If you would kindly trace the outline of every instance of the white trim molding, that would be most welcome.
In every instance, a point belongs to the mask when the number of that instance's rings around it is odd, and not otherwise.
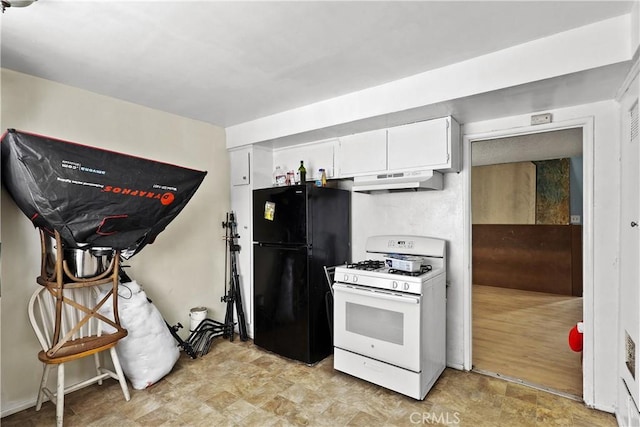
[[[464,288],[463,292],[464,304],[463,336],[465,341],[463,347],[463,361],[465,370],[471,370],[473,366],[472,350],[473,346],[472,327],[472,252],[471,243],[472,239],[471,198],[471,144],[477,141],[539,133],[574,128],[582,128],[583,132],[583,284],[583,320],[585,324],[583,356],[583,399],[587,405],[592,406],[595,400],[594,387],[595,380],[594,375],[594,271],[593,267],[594,253],[593,237],[594,233],[593,221],[594,215],[594,116],[585,117],[542,125],[515,127],[472,134],[464,134],[463,141],[464,165],[463,169],[464,213]]]

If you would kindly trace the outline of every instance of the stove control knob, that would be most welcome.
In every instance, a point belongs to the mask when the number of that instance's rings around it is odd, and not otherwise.
[[[351,280],[355,283],[358,282],[358,276],[354,275],[353,278],[353,280]]]
[[[398,287],[398,283],[397,281],[393,281],[392,284],[393,289],[397,289]]]
[[[349,281],[349,277],[348,274],[344,274],[344,281],[347,282]]]
[[[409,290],[409,284],[405,282],[403,286],[404,291],[405,290]]]

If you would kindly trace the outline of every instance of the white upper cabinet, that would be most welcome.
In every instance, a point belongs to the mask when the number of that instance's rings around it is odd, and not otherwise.
[[[425,121],[394,127],[388,129],[387,151],[388,170],[393,171],[401,170],[420,169],[439,170],[443,172],[460,172],[460,148],[459,125],[450,117]]]
[[[381,173],[434,170],[442,172],[459,172],[461,168],[461,145],[459,125],[451,116],[399,126],[354,134],[341,137],[280,148],[272,149],[273,158],[272,171],[279,165],[284,173],[291,171],[297,172],[302,159],[307,172],[307,181],[313,181],[320,178],[319,169],[324,167],[328,178],[344,178]],[[243,173],[234,174],[233,185],[241,185]],[[240,168],[233,168],[234,159],[232,156],[232,173]]]
[[[331,139],[323,141],[293,146],[274,150],[273,155],[273,168],[280,166],[284,173],[291,171],[297,172],[300,165],[300,161],[304,161],[306,172],[306,181],[312,181],[320,178],[319,169],[324,167],[328,179],[335,177],[334,166],[334,148],[337,143],[337,139]]]
[[[345,136],[339,138],[338,149],[336,154],[337,162],[337,175],[343,177],[387,171],[387,129],[381,129],[372,131]]]
[[[248,185],[250,182],[250,151],[247,147],[243,149],[229,151],[231,175],[231,182],[232,186]]]

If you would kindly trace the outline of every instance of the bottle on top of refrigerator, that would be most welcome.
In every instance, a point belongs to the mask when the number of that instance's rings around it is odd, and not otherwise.
[[[299,180],[300,184],[304,184],[306,180],[306,169],[302,160],[300,162],[300,166],[298,169],[299,176]]]
[[[286,177],[285,173],[282,170],[280,166],[276,166],[274,173],[274,185],[276,186],[280,186],[285,185]]]
[[[316,186],[321,187],[325,187],[327,182],[325,169],[321,168],[320,170],[319,168],[319,178],[315,181]]]

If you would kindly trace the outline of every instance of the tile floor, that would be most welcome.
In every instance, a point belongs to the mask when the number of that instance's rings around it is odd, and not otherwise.
[[[193,360],[182,354],[173,371],[155,385],[144,390],[131,390],[132,400],[125,402],[117,382],[110,380],[100,386],[94,385],[66,396],[65,426],[291,426],[303,425],[318,426],[404,426],[427,425],[465,426],[616,426],[614,415],[586,408],[583,404],[520,385],[478,374],[447,369],[423,402],[417,401],[336,371],[332,368],[332,356],[312,367],[288,360],[262,350],[250,342],[230,341],[216,338],[208,355]],[[55,426],[55,407],[47,401],[38,413],[32,408],[1,419],[1,427],[20,426]]]

